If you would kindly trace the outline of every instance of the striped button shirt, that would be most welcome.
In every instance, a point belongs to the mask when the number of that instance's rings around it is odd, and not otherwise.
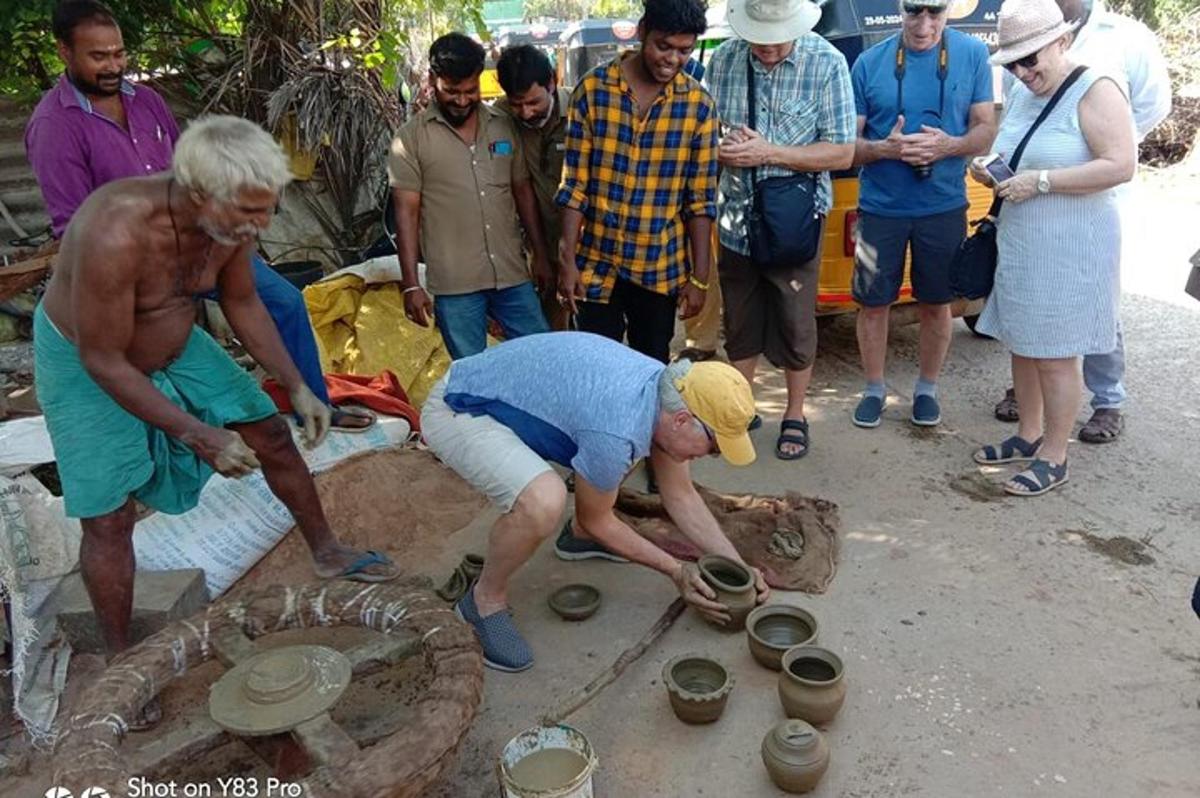
[[[556,199],[560,205],[581,211],[585,219],[575,259],[589,300],[606,302],[618,277],[660,294],[669,294],[685,283],[689,272],[685,221],[694,216],[716,217],[717,150],[719,131],[714,101],[696,80],[681,73],[662,89],[643,120],[637,115],[633,92],[622,74],[619,58],[590,72],[577,86],[571,99],[562,182]]]
[[[809,33],[798,39],[789,55],[769,71],[755,58],[756,130],[771,143],[788,146],[801,146],[819,142],[842,144],[854,142],[856,126],[854,98],[850,75],[844,56],[817,34]],[[722,124],[732,127],[749,124],[747,62],[750,55],[749,45],[744,40],[735,39],[725,42],[714,54],[707,73],[709,86],[716,100]],[[749,169],[732,167],[723,170],[720,183],[721,208],[718,233],[723,246],[749,256],[746,216],[750,206]],[[828,172],[822,172],[819,179],[816,201],[818,211],[824,214],[832,207],[832,185]],[[757,179],[794,174],[786,168],[768,166],[757,168]]]

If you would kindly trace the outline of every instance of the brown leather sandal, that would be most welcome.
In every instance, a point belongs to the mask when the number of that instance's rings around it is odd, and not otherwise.
[[[1078,437],[1080,441],[1096,444],[1113,442],[1119,438],[1123,430],[1124,421],[1120,410],[1115,408],[1102,408],[1095,410],[1091,418],[1081,428]]]
[[[1007,422],[1015,422],[1019,421],[1019,411],[1014,389],[1010,387],[1006,390],[1005,397],[995,405],[994,412],[995,417],[999,420]]]

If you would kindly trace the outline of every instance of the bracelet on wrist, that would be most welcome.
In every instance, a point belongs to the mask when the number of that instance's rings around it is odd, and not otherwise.
[[[688,279],[688,283],[703,291],[709,290],[709,283],[701,281],[692,274],[689,274]]]
[[[407,294],[418,290],[422,290],[422,286],[418,284],[419,285],[410,286],[402,289],[402,294]]]

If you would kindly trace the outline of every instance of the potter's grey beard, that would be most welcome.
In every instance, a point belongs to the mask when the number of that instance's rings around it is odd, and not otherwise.
[[[222,233],[208,223],[202,223],[201,227],[214,242],[222,246],[239,246],[247,240],[251,240],[258,235],[258,227],[252,224],[247,224],[236,227],[228,236]]]

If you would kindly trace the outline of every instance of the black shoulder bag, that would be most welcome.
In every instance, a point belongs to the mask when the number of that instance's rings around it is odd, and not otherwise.
[[[950,267],[950,287],[955,296],[971,299],[985,298],[992,290],[997,262],[997,222],[1003,199],[997,195],[985,216],[971,223],[976,231],[964,240],[955,254]],[[1086,66],[1078,66],[1067,76],[1046,105],[1018,145],[1008,166],[1016,173],[1022,155],[1033,134],[1049,115],[1067,90],[1086,70]]]
[[[817,173],[800,173],[757,180],[757,169],[752,167],[750,173],[751,207],[747,221],[751,261],[762,270],[778,266],[798,266],[811,260],[816,255],[820,242],[820,218],[816,209]],[[747,62],[748,90],[748,124],[751,129],[756,129],[756,102],[754,72],[752,56],[748,53]]]

